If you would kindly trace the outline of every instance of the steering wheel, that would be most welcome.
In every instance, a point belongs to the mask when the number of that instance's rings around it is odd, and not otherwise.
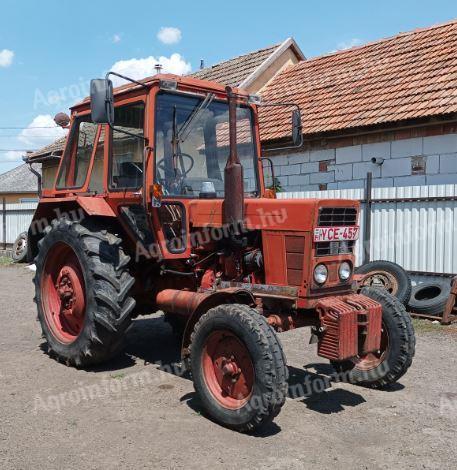
[[[194,158],[190,155],[186,153],[181,152],[177,157],[180,167],[181,177],[184,178],[191,172],[194,166],[195,162]],[[162,158],[161,160],[157,162],[157,168],[165,173],[166,168],[165,165],[165,158]],[[188,159],[190,162],[190,166],[186,170],[184,162],[184,158]]]

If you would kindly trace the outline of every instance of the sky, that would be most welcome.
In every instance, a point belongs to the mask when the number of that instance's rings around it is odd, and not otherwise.
[[[107,70],[114,70],[136,78],[153,75],[156,62],[161,62],[164,71],[185,74],[198,69],[202,58],[207,66],[258,49],[281,42],[293,36],[307,58],[359,45],[403,32],[444,22],[457,18],[457,3],[453,0],[416,1],[408,0],[354,1],[329,1],[283,0],[279,2],[260,0],[220,2],[203,0],[163,2],[140,0],[132,2],[109,0],[45,0],[2,0],[0,7],[0,174],[19,165],[26,150],[35,150],[53,141],[64,132],[53,123],[53,116],[60,111],[68,112],[68,108],[88,94],[90,79],[102,77]]]

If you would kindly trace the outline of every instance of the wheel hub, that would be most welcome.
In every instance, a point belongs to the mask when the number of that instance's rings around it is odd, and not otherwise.
[[[220,360],[216,360],[216,364],[218,365],[222,372],[224,376],[229,377],[230,377],[236,381],[239,376],[241,372],[241,370],[238,366],[233,355],[232,355],[230,359],[222,358],[219,366],[218,362]]]
[[[46,259],[42,283],[42,303],[46,321],[54,336],[62,343],[71,343],[78,337],[83,328],[85,316],[85,301],[84,279],[79,261],[71,248],[67,245],[61,243],[56,245]]]
[[[252,394],[254,379],[254,369],[249,352],[244,344],[231,332],[223,330],[211,333],[207,340],[202,358],[202,363],[205,381],[210,391],[219,403],[226,408],[233,409],[239,409],[247,402]]]
[[[363,278],[361,284],[365,287],[383,288],[390,292],[391,294],[395,295],[398,291],[398,283],[395,277],[391,274],[387,272],[383,271],[373,271],[366,274]]]

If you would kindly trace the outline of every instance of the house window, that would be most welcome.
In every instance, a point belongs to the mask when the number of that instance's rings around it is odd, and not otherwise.
[[[143,171],[142,164],[143,160],[144,142],[143,138],[144,132],[144,103],[140,102],[117,107],[115,111],[114,127],[112,134],[110,180],[110,184],[113,189],[137,189],[142,186],[143,176]]]
[[[39,202],[38,198],[20,198],[19,202],[22,203],[35,203]]]

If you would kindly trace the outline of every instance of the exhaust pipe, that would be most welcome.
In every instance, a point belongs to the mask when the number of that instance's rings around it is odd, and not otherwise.
[[[223,210],[223,220],[224,224],[234,229],[234,234],[239,234],[244,223],[244,192],[243,169],[238,156],[237,147],[237,115],[236,117],[237,105],[236,98],[231,87],[227,85],[226,90],[228,100],[229,112],[229,156],[224,171],[224,182],[225,196]]]

